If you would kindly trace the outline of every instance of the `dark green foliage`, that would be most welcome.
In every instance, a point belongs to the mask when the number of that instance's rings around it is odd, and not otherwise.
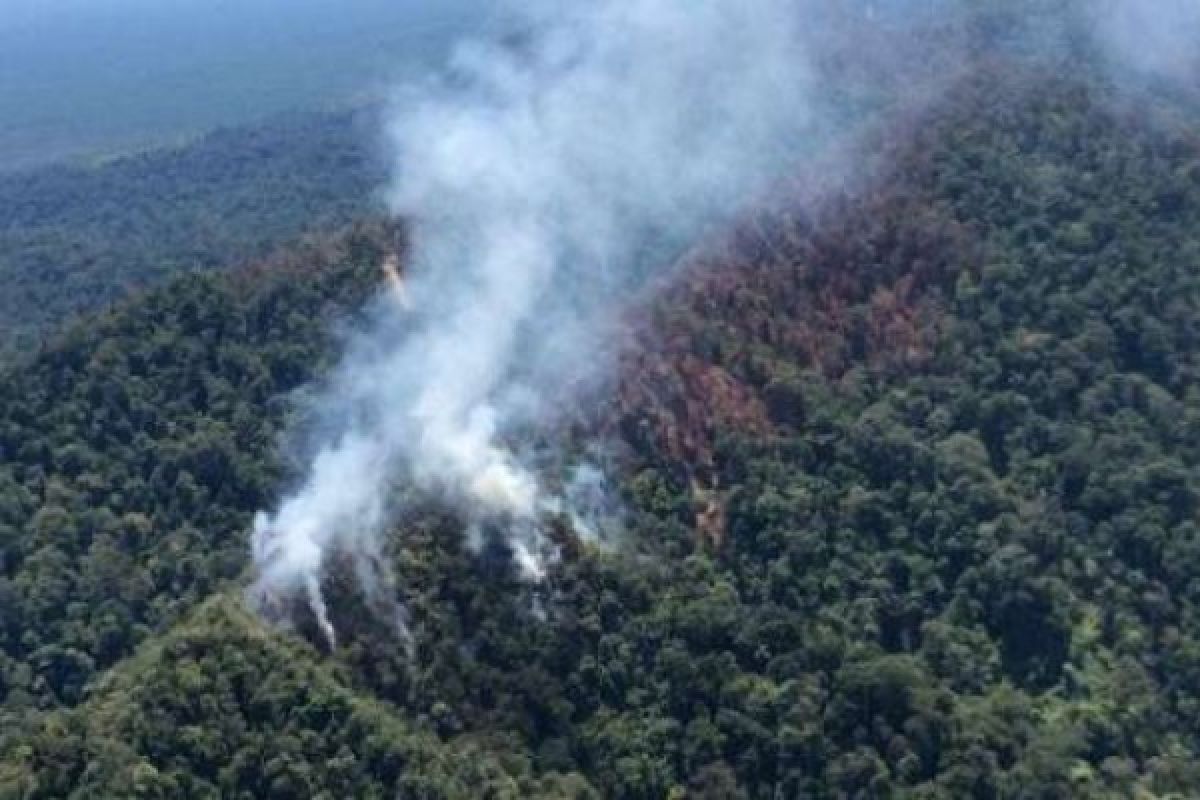
[[[428,800],[473,796],[509,800],[542,797],[595,798],[584,781],[574,776],[533,777],[527,761],[514,753],[494,753],[466,739],[444,744],[428,733],[414,733],[383,706],[345,690],[309,647],[272,637],[235,599],[216,597],[186,623],[104,678],[95,698],[71,711],[49,715],[0,767],[0,796],[36,798],[220,798],[418,798]]]
[[[275,458],[284,394],[313,376],[328,355],[328,327],[341,310],[362,303],[389,235],[378,225],[362,225],[335,241],[314,243],[255,272],[229,279],[192,275],[103,316],[75,325],[35,360],[9,374],[0,389],[0,538],[4,543],[0,593],[0,650],[5,656],[0,693],[12,709],[75,703],[88,679],[130,652],[142,638],[244,571],[248,515],[267,502],[280,477]]]
[[[296,633],[270,632],[238,608],[234,588],[245,573],[247,516],[288,480],[273,454],[288,392],[327,365],[329,319],[362,299],[389,231],[369,226],[274,267],[216,277],[189,277],[69,332],[0,389],[0,663],[6,720],[0,791],[11,797],[268,797],[959,798],[1192,797],[1200,786],[1200,497],[1200,347],[1200,145],[1195,136],[1121,108],[1106,91],[1042,73],[970,80],[884,151],[884,168],[853,197],[835,198],[810,215],[748,220],[720,256],[692,271],[646,314],[639,350],[625,358],[618,396],[587,423],[625,438],[621,482],[630,511],[626,546],[608,554],[564,542],[564,557],[544,587],[523,586],[505,560],[464,553],[462,521],[426,498],[406,497],[388,551],[416,638],[411,656],[337,560],[324,578],[341,644],[330,656],[302,641],[312,624],[299,613]]]

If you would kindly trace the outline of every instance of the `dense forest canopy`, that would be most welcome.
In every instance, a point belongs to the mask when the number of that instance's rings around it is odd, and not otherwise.
[[[353,117],[310,114],[95,168],[54,168],[0,178],[0,321],[0,668],[0,798],[613,798],[643,800],[1190,798],[1200,791],[1200,106],[1186,88],[1133,86],[1088,62],[1030,61],[1003,42],[1029,40],[989,1],[968,34],[1002,44],[945,77],[946,86],[861,145],[862,175],[812,202],[802,177],[789,184],[807,200],[753,207],[690,251],[667,289],[647,296],[621,320],[617,377],[533,436],[555,437],[568,451],[603,445],[622,506],[620,542],[601,548],[572,536],[568,520],[551,520],[561,555],[540,584],[525,580],[501,542],[470,552],[471,522],[460,509],[401,480],[388,487],[400,509],[379,556],[399,581],[369,593],[349,556],[324,562],[320,585],[339,637],[331,648],[309,606],[283,597],[271,620],[249,608],[251,517],[302,477],[292,431],[352,334],[380,307],[381,265],[405,260],[410,229],[370,214],[380,172]]]
[[[292,634],[270,630],[241,607],[249,516],[290,473],[276,446],[291,391],[321,372],[373,286],[396,230],[364,222],[242,271],[184,277],[76,325],[0,386],[0,691],[3,719],[2,797],[546,797],[683,798],[876,797],[947,798],[1190,797],[1199,785],[1200,617],[1198,261],[1200,257],[1200,142],[1193,129],[1118,101],[1108,88],[1034,70],[966,79],[888,151],[867,189],[831,199],[811,214],[773,212],[747,219],[667,293],[637,314],[615,401],[577,423],[622,440],[621,489],[628,511],[626,545],[613,552],[569,547],[537,601],[503,557],[478,559],[462,551],[463,521],[431,501],[399,521],[391,553],[415,639],[408,651],[338,563],[324,577],[343,642],[328,654],[303,618]]]

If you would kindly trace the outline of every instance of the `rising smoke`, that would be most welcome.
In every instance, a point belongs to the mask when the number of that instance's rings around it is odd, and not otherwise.
[[[960,65],[968,30],[962,0],[898,0],[841,4],[801,0],[594,0],[580,3],[524,4],[522,35],[505,44],[476,43],[461,47],[444,77],[399,92],[388,131],[397,166],[389,195],[391,210],[411,223],[413,248],[402,279],[394,261],[383,264],[387,301],[377,304],[373,323],[355,337],[316,403],[321,433],[302,481],[274,512],[258,514],[253,535],[257,602],[288,596],[305,598],[331,647],[335,636],[320,592],[320,571],[334,553],[351,557],[368,589],[379,577],[383,534],[395,511],[389,501],[401,484],[439,495],[461,511],[479,543],[481,530],[500,531],[523,578],[539,581],[556,554],[539,521],[544,512],[564,515],[585,538],[597,533],[586,512],[597,505],[603,476],[588,464],[576,464],[564,491],[551,491],[520,444],[523,431],[560,413],[611,367],[610,333],[627,297],[684,246],[737,211],[799,162],[820,158],[844,179],[850,165],[831,157],[830,141],[851,136],[837,107],[872,99],[871,78],[859,74],[865,65],[908,105]],[[1091,27],[1115,59],[1129,60],[1121,39],[1107,40],[1110,21],[1101,14]],[[1162,50],[1173,70],[1195,50]],[[1105,0],[1115,9],[1134,10],[1137,0]],[[826,79],[848,74],[855,86]]]
[[[537,519],[543,510],[564,510],[586,531],[582,512],[571,507],[577,493],[550,494],[510,441],[515,431],[572,403],[572,391],[605,370],[604,335],[624,292],[644,279],[650,266],[763,187],[812,138],[812,88],[799,9],[790,0],[604,1],[530,12],[520,41],[501,45],[475,44],[461,48],[447,77],[400,93],[389,133],[396,155],[396,177],[389,197],[392,210],[412,222],[414,248],[403,286],[390,266],[389,292],[404,299],[352,343],[319,403],[326,433],[303,482],[274,513],[257,516],[253,541],[258,597],[303,593],[331,645],[335,637],[320,595],[320,570],[333,551],[377,563],[391,483],[400,480],[451,500],[474,525],[501,531],[523,577],[536,582],[554,555]],[[593,488],[598,477],[584,464],[575,474]]]

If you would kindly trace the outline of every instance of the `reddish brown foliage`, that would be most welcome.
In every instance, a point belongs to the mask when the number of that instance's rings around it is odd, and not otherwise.
[[[776,213],[747,220],[718,245],[690,257],[680,279],[634,322],[620,377],[616,412],[623,435],[639,453],[708,488],[717,486],[716,441],[724,431],[763,438],[780,425],[793,425],[803,418],[794,395],[779,389],[791,377],[808,370],[834,380],[855,368],[884,373],[919,368],[928,362],[940,333],[939,297],[952,286],[956,272],[973,261],[971,242],[963,230],[919,198],[883,188],[824,204],[816,216]]]
[[[375,272],[386,257],[395,255],[402,264],[409,251],[408,231],[404,222],[380,218],[370,218],[348,226],[335,232],[312,234],[264,259],[247,265],[230,273],[230,279],[238,287],[247,291],[256,291],[279,280],[304,280],[334,269],[343,270],[348,266]],[[378,278],[374,275],[365,285],[373,285]]]

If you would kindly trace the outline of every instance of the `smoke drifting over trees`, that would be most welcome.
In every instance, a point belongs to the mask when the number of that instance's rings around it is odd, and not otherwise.
[[[403,285],[413,310],[380,303],[315,401],[316,443],[304,478],[272,514],[260,514],[253,534],[259,598],[303,592],[332,644],[319,589],[321,566],[333,551],[352,556],[369,587],[382,562],[380,536],[391,514],[389,488],[400,481],[448,499],[474,527],[500,531],[524,577],[538,581],[556,554],[540,529],[539,512],[564,508],[564,500],[548,493],[516,444],[521,432],[573,402],[572,389],[601,379],[610,363],[607,334],[633,290],[707,228],[736,212],[802,163],[822,162],[822,176],[839,183],[852,176],[848,161],[831,157],[873,111],[919,101],[961,64],[971,12],[961,2],[869,3],[848,11],[792,0],[707,0],[691,3],[605,1],[526,11],[523,37],[504,46],[478,42],[460,47],[447,75],[398,93],[388,134],[397,166],[388,199],[391,210],[411,222],[414,242]],[[1165,35],[1180,27],[1116,0],[1112,12],[1085,25],[1121,64],[1134,60],[1125,38],[1106,35],[1123,18]],[[1154,70],[1187,62],[1189,51],[1175,38],[1144,65]],[[1180,22],[1190,19],[1187,4],[1176,3]],[[866,99],[848,112],[846,98]]]
[[[583,143],[554,137],[559,83],[592,73],[599,7],[536,17],[507,53],[469,47],[444,84],[413,89],[395,102],[395,220],[366,220],[225,274],[188,275],[75,325],[4,373],[0,411],[0,798],[206,797],[674,798],[915,797],[1194,798],[1200,785],[1200,330],[1200,101],[1180,71],[1140,65],[1105,34],[1101,6],[1042,0],[863,2],[802,6],[795,91],[766,112],[784,125],[746,142],[735,181],[678,177],[713,164],[677,154],[712,141],[688,115],[648,138],[620,100],[636,80],[590,94]],[[265,140],[251,133],[247,147],[187,147],[187,158],[148,162],[139,175],[192,163],[171,181],[219,187],[185,209],[162,205],[163,220],[198,219],[198,235],[231,242],[312,201],[252,169]],[[146,216],[107,167],[99,185],[73,173],[15,204],[30,227],[55,198],[74,198],[82,221],[127,232]],[[677,78],[643,95],[673,109],[746,80],[739,57],[723,54],[693,82]],[[660,80],[679,52],[666,25],[645,61],[618,42],[613,61]],[[606,484],[624,501],[617,549],[587,548],[588,514],[608,514]],[[348,169],[339,149],[287,161],[318,177]],[[76,239],[51,235],[36,262],[60,265]],[[246,572],[257,565],[261,618],[241,607]],[[236,201],[247,184],[280,198],[280,208]],[[625,163],[657,141],[671,161]],[[244,535],[263,508],[255,565]],[[334,203],[354,184],[314,180]],[[600,130],[620,159],[594,161]],[[47,298],[72,296],[39,268]],[[266,624],[283,617],[300,635],[271,635]],[[362,203],[387,181],[359,177]],[[121,264],[153,238],[125,239]]]
[[[480,44],[462,48],[447,79],[402,93],[390,131],[398,168],[389,200],[394,211],[412,220],[415,246],[406,281],[416,311],[399,318],[390,306],[354,341],[319,404],[326,436],[301,487],[270,517],[260,517],[254,544],[264,590],[305,589],[319,612],[317,574],[331,548],[358,554],[376,554],[389,481],[399,476],[454,500],[476,522],[502,520],[515,558],[526,577],[537,580],[554,554],[537,529],[538,509],[561,502],[544,494],[536,476],[506,444],[505,434],[570,402],[564,386],[603,369],[602,332],[620,308],[619,298],[647,266],[643,250],[686,241],[766,184],[812,124],[810,78],[800,14],[785,0],[751,4],[714,0],[700,4],[604,3],[534,17],[530,40],[516,49]]]

